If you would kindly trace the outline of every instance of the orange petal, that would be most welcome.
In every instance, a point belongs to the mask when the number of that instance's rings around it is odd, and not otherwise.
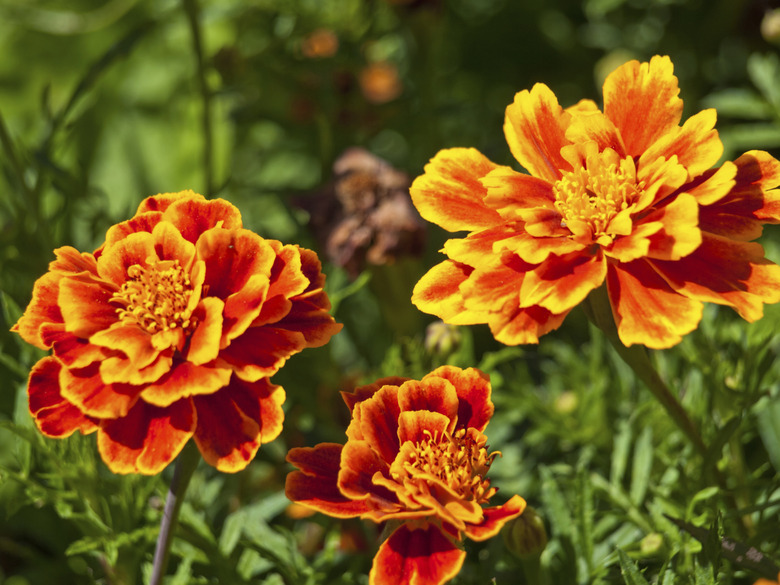
[[[690,254],[700,246],[702,239],[702,234],[698,226],[699,218],[699,206],[694,197],[686,193],[681,193],[669,204],[647,215],[644,221],[661,223],[664,228],[649,235],[649,247],[646,255],[651,258],[663,260],[678,260]]]
[[[284,364],[290,356],[302,350],[306,346],[303,337],[300,333],[288,331],[274,327],[251,327],[242,335],[220,352],[218,362],[232,368],[237,375],[247,381],[253,382],[276,373]]]
[[[555,95],[545,84],[536,83],[530,91],[525,90],[516,94],[513,103],[506,108],[504,132],[511,151],[520,164],[533,176],[553,183],[561,177],[561,171],[571,171],[571,166],[560,154],[561,148],[570,142],[564,137],[571,115],[563,111]]]
[[[649,221],[644,217],[641,224],[635,226],[630,234],[616,238],[610,246],[604,248],[605,255],[621,262],[629,262],[647,256],[651,242],[650,237],[664,229],[664,224],[660,221]]]
[[[299,334],[305,341],[304,347],[320,347],[326,344],[330,338],[341,330],[343,325],[335,322],[334,318],[323,308],[326,303],[322,300],[326,298],[324,291],[317,294],[318,295],[293,298],[289,312],[281,319],[275,323],[275,327]]]
[[[321,443],[312,448],[294,448],[289,450],[286,459],[300,470],[288,473],[285,484],[285,493],[288,499],[336,518],[349,518],[359,516],[370,509],[365,500],[352,500],[345,497],[338,489],[337,482],[342,449],[342,445],[331,443]]]
[[[521,219],[524,223],[523,229],[531,236],[539,238],[545,238],[549,237],[560,238],[571,235],[571,227],[564,227],[563,222],[563,218],[558,210],[554,209],[539,207],[525,210],[521,212]]]
[[[186,353],[186,359],[196,365],[201,365],[216,359],[219,353],[223,320],[222,312],[224,307],[224,301],[215,297],[207,297],[202,299],[199,305],[193,313],[193,317],[197,322],[197,326],[190,336],[189,343]]]
[[[448,418],[454,425],[458,412],[459,399],[454,386],[444,378],[436,377],[426,377],[422,381],[410,380],[403,383],[398,392],[398,400],[401,411],[429,411],[439,413]]]
[[[138,232],[152,232],[154,228],[160,221],[163,215],[161,211],[149,211],[138,214],[129,220],[128,220],[112,226],[108,229],[103,249],[113,245],[122,240],[130,234]]]
[[[518,300],[508,299],[504,303],[500,311],[492,313],[488,324],[496,340],[507,345],[513,345],[533,343],[538,343],[539,337],[559,327],[568,313],[554,314],[542,307],[536,306],[520,309]]]
[[[187,199],[205,202],[206,200],[204,196],[196,193],[190,189],[178,192],[163,193],[148,197],[141,202],[136,212],[136,216],[148,212],[164,212],[175,202],[183,199]]]
[[[569,237],[535,237],[526,232],[521,232],[512,237],[500,242],[500,246],[515,253],[520,259],[530,264],[539,264],[547,260],[551,254],[558,256],[563,256],[569,253],[586,249],[585,245]],[[559,214],[556,221],[561,221]]]
[[[453,261],[471,266],[479,265],[485,257],[493,254],[495,249],[504,247],[504,242],[517,234],[517,229],[513,226],[504,224],[476,232],[473,232],[462,238],[455,238],[447,240],[444,245],[443,252]]]
[[[209,464],[224,472],[236,472],[242,470],[253,458],[262,443],[270,442],[278,436],[282,429],[284,414],[281,406],[286,398],[282,387],[272,384],[265,378],[253,383],[244,382],[234,376],[230,384],[215,394],[194,396],[193,400],[197,413],[198,423],[194,438],[203,457]]]
[[[437,378],[442,378],[449,381],[454,387],[458,397],[458,422],[455,428],[474,428],[480,431],[484,430],[493,414],[494,408],[491,398],[491,390],[490,379],[488,375],[475,368],[462,369],[452,366],[441,366],[423,378],[424,383]]]
[[[156,406],[165,407],[183,398],[200,394],[213,394],[228,384],[232,373],[231,369],[197,365],[187,362],[178,362],[169,371],[156,381],[143,387],[142,398],[147,402]]]
[[[688,180],[688,171],[677,160],[674,156],[668,160],[661,158],[642,155],[637,166],[637,182],[644,185],[639,198],[634,205],[633,215],[639,212],[656,205],[685,185]]]
[[[41,326],[50,323],[63,323],[63,318],[57,303],[59,291],[59,284],[62,278],[60,275],[48,272],[35,281],[31,300],[24,313],[11,330],[16,332],[27,342],[41,349],[48,349],[52,346],[44,342],[41,336]]]
[[[414,444],[427,442],[431,436],[442,436],[444,432],[449,430],[451,419],[445,415],[438,412],[433,412],[422,410],[417,411],[409,411],[401,412],[398,419],[398,434],[399,440],[402,446],[408,443]]]
[[[760,199],[761,204],[756,206],[751,210],[758,219],[774,223],[780,222],[780,191],[775,188],[780,187],[780,162],[766,152],[753,150],[746,153],[739,157],[735,162],[738,168],[735,191],[730,196],[749,200]],[[756,186],[762,191],[760,196],[756,191]]]
[[[60,390],[60,372],[63,366],[54,358],[49,356],[43,358],[33,366],[29,378],[28,390],[29,394],[29,410],[41,432],[46,436],[60,438],[69,436],[76,431],[87,434],[97,430],[95,422],[84,414],[74,405],[62,396]]]
[[[54,356],[65,366],[71,368],[81,368],[107,357],[108,352],[102,348],[91,344],[86,340],[77,337],[63,330],[61,325],[44,325],[41,329],[43,340],[52,347]]]
[[[401,413],[398,398],[399,388],[391,385],[386,385],[381,388],[369,399],[363,401],[356,405],[353,411],[353,422],[359,426],[362,435],[367,443],[387,462],[393,462],[399,450],[398,427],[398,418]]]
[[[85,368],[74,370],[63,368],[60,373],[60,390],[62,397],[78,407],[84,414],[98,418],[117,418],[125,416],[137,400],[142,388],[126,384],[105,384],[99,374],[99,363],[96,362]]]
[[[506,522],[521,515],[526,507],[526,503],[524,499],[516,495],[503,505],[496,507],[483,508],[483,522],[478,525],[468,525],[465,530],[468,537],[476,541],[483,541],[497,535]]]
[[[140,369],[147,367],[156,360],[160,352],[152,346],[152,335],[135,325],[124,325],[116,321],[112,327],[97,332],[89,338],[89,342],[97,346],[124,353],[135,368]]]
[[[594,143],[596,152],[601,152],[607,149],[613,150],[622,158],[626,156],[626,150],[620,133],[613,122],[599,110],[581,111],[573,112],[570,125],[566,130],[565,136],[569,142],[576,144]],[[563,153],[561,154],[573,165],[574,161]]]
[[[352,414],[356,404],[371,397],[380,389],[386,385],[390,385],[399,387],[410,378],[391,376],[379,379],[372,383],[355,388],[352,392],[341,392],[342,398]]]
[[[100,364],[100,375],[104,382],[109,384],[118,383],[141,385],[157,381],[162,376],[169,371],[172,364],[172,352],[165,352],[158,355],[155,361],[144,368],[138,368],[136,364],[122,355],[115,355],[104,359]]]
[[[242,222],[239,210],[232,204],[222,199],[205,200],[202,196],[190,192],[191,196],[184,196],[172,202],[164,212],[164,219],[171,221],[188,241],[195,243],[202,233],[218,226],[226,230],[238,230],[242,228]]]
[[[474,269],[464,264],[447,260],[431,268],[417,283],[414,288],[411,300],[414,305],[423,312],[435,315],[448,323],[459,325],[481,323],[485,322],[488,314],[484,311],[476,311],[466,308],[464,298],[459,288],[467,279]]]
[[[374,559],[369,578],[369,585],[440,585],[454,578],[460,570],[466,555],[465,551],[457,547],[438,527],[431,525],[415,529],[405,524],[395,530],[381,546]]]
[[[113,292],[110,288],[99,283],[79,280],[72,278],[64,278],[60,280],[57,301],[67,330],[77,336],[86,339],[90,338],[93,334],[109,327],[117,322],[116,306],[109,303]]]
[[[683,101],[678,97],[679,91],[677,79],[673,73],[673,65],[668,56],[654,56],[648,64],[631,61],[618,68],[606,78],[603,89],[604,103],[604,113],[620,131],[627,153],[631,156],[637,156],[644,152],[651,144],[665,134],[674,131],[682,117]]]
[[[714,128],[716,120],[716,112],[713,108],[700,112],[689,118],[682,127],[675,127],[663,135],[648,148],[644,156],[648,157],[658,157],[670,159],[675,155],[679,162],[688,170],[689,178],[697,177],[717,163],[723,152],[723,147],[717,132]]]
[[[289,313],[293,303],[289,299],[304,292],[311,283],[302,271],[302,257],[300,249],[296,246],[285,246],[279,250],[271,271],[269,288],[260,313],[253,323],[254,326],[277,322]],[[323,308],[327,310],[330,306],[326,296],[326,304]],[[317,263],[317,273],[319,273],[319,263]]]
[[[514,254],[505,252],[499,257],[486,258],[460,287],[466,308],[488,318],[506,302],[510,300],[519,306],[519,292],[526,273],[536,267],[524,262]],[[486,322],[484,317],[480,322]]]
[[[337,481],[338,488],[345,497],[355,500],[367,500],[368,505],[373,508],[372,504],[384,507],[392,507],[396,499],[395,495],[386,488],[375,483],[372,478],[377,472],[386,477],[389,469],[388,463],[377,454],[366,441],[349,440],[343,447]]]
[[[487,192],[479,180],[498,167],[478,151],[472,148],[453,148],[440,151],[425,167],[425,173],[417,178],[413,183],[410,190],[412,201],[423,218],[442,227],[447,231],[478,230],[494,226],[502,221],[498,213],[486,205],[483,200]]]
[[[180,232],[173,224],[168,221],[162,221],[154,226],[152,233],[154,244],[154,249],[157,257],[161,260],[178,260],[181,266],[188,268],[193,260],[195,255],[195,246],[184,238]]]
[[[534,207],[552,208],[555,200],[552,188],[552,183],[546,180],[519,173],[508,167],[499,167],[492,171],[481,180],[482,185],[488,190],[484,200],[485,204],[496,211],[507,221],[517,221],[520,217],[520,211]]]
[[[112,472],[121,474],[134,473],[153,475],[162,471],[178,454],[193,434],[196,424],[195,412],[191,400],[187,399],[175,403],[166,408],[159,408],[138,400],[125,417],[112,420],[103,421],[98,432],[97,442],[99,451],[104,461]]]
[[[568,311],[584,300],[589,293],[602,284],[606,275],[606,261],[600,251],[593,255],[585,255],[578,252],[561,257],[552,256],[545,262],[533,270],[526,273],[519,291],[519,307],[524,308],[537,306],[545,308],[556,314]]]
[[[739,242],[705,233],[700,247],[691,255],[676,262],[653,262],[657,270],[682,294],[695,300],[728,305],[734,307],[744,319],[752,322],[763,316],[763,303],[774,303],[780,301],[780,267],[764,258],[763,248],[755,243]]]
[[[627,346],[638,343],[653,349],[663,349],[668,348],[680,342],[682,337],[696,328],[702,316],[702,303],[679,294],[653,269],[651,263],[645,260],[637,260],[630,263],[609,266],[607,277],[608,292],[620,339]],[[680,261],[673,263],[679,265]]]
[[[147,266],[147,259],[158,260],[155,248],[155,239],[151,233],[143,232],[136,232],[129,235],[112,246],[105,249],[97,262],[97,270],[100,277],[118,287],[127,281],[129,268],[134,265]]]
[[[736,164],[726,160],[722,166],[717,169],[706,171],[692,182],[685,185],[684,191],[692,195],[701,206],[708,206],[719,201],[729,193],[735,184],[735,178],[737,170]]]

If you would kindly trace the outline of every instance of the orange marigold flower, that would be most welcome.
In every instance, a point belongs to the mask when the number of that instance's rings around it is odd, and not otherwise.
[[[502,506],[482,508],[497,491],[485,477],[497,452],[488,454],[487,439],[483,432],[493,414],[489,378],[479,370],[442,366],[418,381],[394,377],[384,379],[342,395],[352,414],[345,444],[323,443],[311,448],[294,448],[288,453],[287,460],[300,469],[288,474],[285,493],[292,500],[337,518],[360,517],[378,522],[393,521],[398,526],[381,546],[374,560],[369,579],[370,585],[434,585],[446,582],[459,572],[465,557],[461,542],[464,535],[478,542],[495,536],[506,522],[519,516],[525,508],[525,501],[517,494]]]
[[[455,148],[439,152],[411,187],[412,199],[423,217],[449,231],[469,230],[467,237],[446,241],[443,251],[450,258],[430,270],[418,283],[411,299],[420,309],[453,324],[487,323],[497,340],[507,344],[536,343],[540,336],[560,326],[569,311],[605,282],[619,337],[626,346],[637,343],[653,348],[671,347],[699,325],[703,301],[731,306],[748,322],[762,317],[764,304],[780,301],[780,268],[765,258],[762,246],[751,241],[760,236],[763,223],[780,223],[780,163],[764,151],[751,151],[712,170],[722,153],[713,110],[701,111],[680,126],[683,106],[670,58],[657,56],[648,63],[628,62],[609,75],[604,84],[604,112],[587,99],[565,110],[548,87],[540,84],[519,93],[507,108],[504,129],[511,153],[530,175],[494,164],[475,149]]]
[[[268,381],[293,353],[324,344],[341,328],[327,312],[331,305],[322,287],[325,279],[315,252],[261,237],[243,228],[238,209],[222,199],[210,200],[189,191],[152,196],[142,202],[134,218],[109,228],[104,245],[93,253],[81,253],[70,247],[58,248],[48,271],[35,283],[32,301],[13,329],[30,343],[53,352],[35,365],[29,379],[29,408],[39,428],[48,437],[65,437],[77,430],[85,434],[97,431],[97,444],[103,460],[115,473],[158,473],[171,462],[192,437],[207,463],[230,473],[245,468],[261,444],[275,439],[282,429],[284,390]]]

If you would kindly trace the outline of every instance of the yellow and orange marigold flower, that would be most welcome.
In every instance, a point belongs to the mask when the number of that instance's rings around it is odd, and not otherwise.
[[[670,58],[656,56],[648,63],[628,62],[606,77],[603,112],[589,100],[563,110],[552,91],[542,83],[519,93],[507,108],[504,129],[511,152],[530,175],[493,163],[475,149],[455,148],[439,152],[412,185],[412,199],[423,217],[449,231],[469,231],[467,237],[446,241],[443,251],[449,259],[431,269],[418,283],[411,299],[420,309],[453,324],[487,323],[497,340],[507,344],[536,343],[540,336],[560,326],[569,311],[605,282],[619,337],[625,345],[642,344],[654,348],[669,348],[699,325],[703,301],[731,306],[748,322],[762,317],[763,304],[780,301],[780,268],[765,258],[762,246],[751,241],[760,236],[763,223],[780,223],[780,163],[764,151],[751,151],[712,170],[722,153],[713,110],[702,111],[680,125],[683,106]]]
[[[434,585],[446,582],[459,572],[465,557],[461,542],[464,535],[478,542],[495,536],[506,522],[519,516],[525,508],[525,501],[517,495],[501,506],[484,507],[496,491],[486,476],[496,453],[488,453],[484,431],[493,413],[489,378],[479,370],[442,366],[419,381],[402,378],[386,378],[342,395],[352,414],[345,444],[323,443],[313,448],[296,448],[289,451],[287,459],[299,469],[287,476],[286,493],[291,500],[338,518],[359,517],[379,522],[391,521],[397,526],[380,548],[374,560],[369,579],[370,585]]]
[[[97,431],[98,448],[104,461],[113,472],[155,474],[168,465],[192,437],[207,463],[225,472],[243,470],[262,444],[276,438],[282,429],[284,390],[268,381],[290,356],[307,347],[322,346],[341,328],[328,313],[329,301],[322,287],[325,279],[315,252],[261,237],[243,228],[239,210],[224,200],[209,200],[190,191],[149,197],[141,203],[134,218],[109,228],[104,245],[93,253],[81,253],[70,247],[57,248],[48,272],[37,281],[28,307],[13,329],[28,342],[53,352],[35,365],[29,379],[29,407],[38,427],[46,436],[65,437],[77,430],[85,434]]]

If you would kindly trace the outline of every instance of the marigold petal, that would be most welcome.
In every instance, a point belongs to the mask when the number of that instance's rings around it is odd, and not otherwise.
[[[87,434],[97,430],[97,426],[94,421],[85,415],[74,405],[62,396],[60,389],[60,373],[62,366],[55,358],[48,356],[43,358],[33,366],[30,373],[28,389],[29,397],[29,410],[35,421],[36,425],[45,436],[60,438],[69,436],[76,431]]]
[[[116,322],[112,326],[97,332],[88,339],[90,343],[103,348],[124,353],[134,368],[141,369],[147,367],[156,360],[160,352],[152,343],[152,337],[149,333],[135,325],[126,325]]]
[[[563,257],[551,256],[542,264],[525,274],[519,293],[519,308],[537,306],[545,308],[558,315],[571,309],[585,299],[589,293],[603,283],[607,271],[605,258],[600,251],[592,255],[574,253]]]
[[[493,254],[496,248],[501,249],[507,239],[512,238],[517,232],[515,227],[508,225],[502,225],[472,233],[465,237],[449,239],[445,242],[443,252],[453,261],[470,266],[476,266],[483,262],[485,257]]]
[[[699,206],[694,197],[686,193],[681,193],[669,204],[650,213],[644,220],[650,222],[659,222],[664,226],[661,230],[653,232],[649,237],[649,245],[647,256],[655,259],[676,261],[690,254],[700,246],[702,239],[702,233],[698,226],[699,220]]]
[[[216,359],[219,353],[223,320],[224,301],[214,297],[207,297],[202,299],[199,305],[193,313],[193,318],[198,322],[189,339],[189,346],[186,351],[186,360],[196,365],[201,365]]]
[[[191,190],[183,190],[185,191],[163,193],[147,197],[139,205],[136,212],[136,216],[149,212],[163,212],[167,210],[170,205],[179,200],[186,199],[205,202],[206,200],[204,196]]]
[[[141,388],[127,384],[106,384],[99,375],[99,363],[93,363],[85,368],[74,370],[62,368],[60,372],[60,390],[62,397],[78,407],[84,414],[102,419],[124,417],[135,403],[139,396]]]
[[[626,155],[626,150],[621,136],[613,121],[598,110],[579,110],[573,112],[571,123],[566,130],[565,136],[568,141],[575,144],[583,144],[590,143],[594,144],[598,153],[610,148],[622,158]],[[576,162],[566,155],[566,148],[561,154],[573,167]]]
[[[539,337],[559,327],[569,311],[558,314],[551,313],[548,309],[537,306],[526,308],[520,308],[517,299],[507,299],[500,310],[491,314],[488,324],[496,340],[507,345],[538,343]]]
[[[727,160],[722,166],[716,169],[706,171],[693,182],[685,186],[685,191],[694,197],[700,206],[708,206],[716,203],[728,195],[735,183],[735,179],[737,168],[735,164]]]
[[[489,318],[497,309],[510,300],[519,306],[519,291],[526,273],[536,267],[523,261],[518,256],[505,251],[501,256],[488,257],[464,282],[460,288],[467,309],[476,312]]]
[[[637,168],[637,181],[644,185],[639,198],[634,205],[632,215],[636,214],[658,204],[681,188],[688,181],[688,171],[680,164],[675,156],[667,160],[659,157],[647,157],[641,156]]]
[[[133,218],[112,226],[108,230],[106,235],[105,242],[101,248],[101,252],[107,248],[126,238],[130,234],[138,232],[146,232],[151,233],[156,225],[161,221],[163,215],[161,211],[148,211],[137,214]]]
[[[395,530],[380,547],[374,559],[369,576],[369,585],[440,585],[450,580],[457,575],[461,568],[466,555],[465,551],[457,547],[449,536],[444,535],[440,529],[433,525],[427,525],[423,528],[412,528],[405,524]]]
[[[576,251],[585,250],[587,245],[568,237],[534,237],[525,230],[511,237],[501,241],[494,248],[493,252],[498,253],[503,249],[509,250],[515,254],[522,260],[529,264],[540,264],[549,259],[550,255],[563,256]]]
[[[338,475],[337,484],[340,491],[345,497],[355,500],[368,500],[370,508],[381,507],[388,507],[395,509],[396,496],[386,488],[373,482],[374,474],[379,473],[384,476],[388,473],[389,465],[366,441],[354,440],[348,440],[342,451]]]
[[[411,299],[413,304],[421,311],[435,315],[448,323],[459,325],[481,323],[485,322],[488,314],[483,310],[475,311],[466,307],[464,298],[459,286],[466,281],[473,271],[473,268],[461,263],[447,260],[430,269],[415,285]]]
[[[410,191],[413,203],[423,218],[451,232],[464,230],[473,231],[487,228],[501,223],[501,218],[497,212],[486,205],[483,200],[487,192],[479,180],[499,165],[493,163],[474,148],[454,148],[442,150],[425,166],[424,173],[413,182]]]
[[[676,262],[654,262],[654,266],[675,288],[679,293],[696,301],[703,301],[732,306],[746,320],[752,322],[763,316],[763,303],[774,303],[780,301],[780,267],[764,258],[763,248],[759,244],[736,241],[705,233],[700,247],[692,254]]]
[[[393,462],[399,450],[398,427],[398,418],[401,411],[398,398],[399,388],[392,385],[383,385],[372,397],[357,404],[353,411],[353,423],[359,426],[362,435],[367,443],[387,462]]]
[[[58,297],[61,275],[48,272],[36,280],[33,288],[32,299],[22,315],[11,330],[16,332],[27,342],[41,349],[49,349],[51,344],[45,342],[41,335],[41,328],[44,324],[55,323],[63,323],[63,318],[56,301]]]
[[[178,362],[166,373],[156,381],[144,386],[141,396],[143,400],[156,406],[165,407],[183,398],[200,394],[213,394],[228,384],[232,373],[232,369],[209,366],[197,365],[188,362]]]
[[[556,182],[561,176],[561,171],[571,170],[571,166],[560,154],[561,148],[570,143],[564,135],[572,114],[564,112],[554,94],[545,84],[536,83],[530,91],[526,90],[517,93],[512,104],[506,108],[504,131],[510,150],[519,163],[532,175],[550,182]]]
[[[552,208],[555,200],[551,181],[520,173],[508,167],[498,167],[486,175],[481,181],[487,192],[484,201],[487,206],[495,210],[507,221],[518,221],[522,210],[539,207]]]
[[[335,322],[334,318],[327,312],[326,304],[323,299],[327,299],[323,290],[314,295],[310,295],[305,298],[300,297],[292,299],[292,304],[287,314],[273,325],[299,335],[305,340],[304,347],[320,347],[328,343],[332,336],[341,331],[343,324]]]
[[[501,506],[493,507],[483,508],[483,522],[478,525],[468,525],[464,531],[469,538],[476,541],[484,541],[496,535],[507,522],[521,515],[526,507],[526,501],[518,495],[514,495],[511,499]]]
[[[352,414],[354,406],[358,403],[371,397],[380,389],[386,385],[390,385],[400,387],[403,383],[410,379],[405,377],[391,376],[378,379],[372,383],[360,386],[356,388],[351,392],[341,391],[341,396]]]
[[[451,421],[453,426],[457,418],[459,402],[455,387],[448,381],[441,377],[426,377],[421,381],[409,380],[402,383],[398,392],[398,401],[401,411],[429,411],[442,414]],[[399,436],[401,441],[405,440]]]
[[[57,300],[66,329],[78,337],[88,339],[95,333],[108,328],[117,322],[116,307],[109,303],[113,292],[110,288],[103,284],[71,278],[61,278],[59,285]]]
[[[296,246],[284,246],[277,251],[277,256],[271,271],[269,288],[260,313],[253,323],[254,326],[276,323],[290,312],[292,305],[290,298],[304,293],[311,283],[302,271],[304,258],[310,261],[310,257],[302,254],[300,249]],[[325,296],[322,308],[327,311],[330,307],[329,302]],[[320,268],[318,260],[315,271],[319,273]]]
[[[652,267],[649,261],[641,259],[630,263],[617,265],[610,265],[607,276],[607,287],[620,340],[627,346],[637,343],[653,349],[663,349],[668,348],[680,342],[682,337],[696,328],[702,316],[702,303],[678,293]]]
[[[213,394],[193,396],[199,423],[193,437],[205,461],[223,472],[236,472],[242,470],[254,457],[261,444],[273,441],[281,432],[284,416],[281,406],[286,398],[282,387],[272,384],[265,378],[252,383],[247,383],[233,376],[230,385]]]
[[[159,408],[138,400],[125,417],[102,421],[98,432],[97,445],[102,458],[112,472],[120,474],[135,473],[154,475],[162,471],[178,454],[192,436],[197,423],[195,412],[191,400],[187,399],[175,403],[166,408]]]
[[[431,436],[442,436],[444,432],[451,431],[451,424],[453,421],[446,415],[441,413],[424,410],[418,410],[414,411],[403,411],[399,414],[398,421],[398,437],[402,447],[407,443],[415,444],[428,441]]]
[[[605,255],[621,262],[629,262],[641,258],[646,257],[650,248],[651,236],[663,230],[664,224],[660,221],[648,221],[644,218],[643,222],[636,226],[630,234],[616,238],[612,244],[604,249]]]
[[[542,238],[552,237],[559,238],[571,236],[571,226],[564,227],[563,222],[563,218],[558,210],[545,208],[533,208],[521,212],[521,218],[524,223],[523,230],[533,237]]]
[[[203,233],[218,226],[229,231],[238,230],[242,228],[241,214],[237,208],[226,200],[220,199],[207,200],[201,196],[190,192],[182,192],[182,196],[171,202],[164,212],[164,218],[174,224],[179,230],[184,238],[189,241],[195,243]]]
[[[442,378],[449,381],[454,387],[458,398],[458,420],[456,428],[475,428],[481,432],[485,429],[494,412],[494,406],[491,400],[491,390],[490,379],[488,375],[475,368],[463,369],[445,365],[436,369],[424,377],[423,381],[427,383],[437,378]]]
[[[115,286],[119,287],[127,281],[129,268],[134,265],[147,266],[149,260],[159,260],[155,248],[155,237],[149,232],[137,232],[130,234],[110,247],[104,249],[97,261],[97,271],[100,278]],[[112,310],[116,308],[112,305],[108,305]]]
[[[90,344],[87,340],[79,338],[70,333],[66,332],[61,324],[46,324],[41,327],[41,336],[44,342],[52,348],[54,356],[65,366],[71,368],[82,368],[94,362],[104,359],[109,353],[103,348]]]
[[[342,450],[344,446],[334,443],[321,443],[312,448],[295,448],[289,449],[286,460],[301,470],[288,473],[285,484],[285,492],[288,499],[336,518],[347,518],[356,517],[371,510],[365,500],[352,500],[345,497],[338,488],[337,481]]]
[[[603,85],[604,113],[620,131],[628,155],[637,156],[644,152],[655,140],[676,128],[682,117],[683,101],[678,97],[679,91],[677,79],[673,73],[673,65],[668,56],[653,56],[649,63],[630,61],[618,68],[607,77]]]
[[[237,375],[244,380],[252,382],[276,373],[292,355],[302,350],[306,345],[303,336],[297,332],[268,326],[264,327],[252,327],[219,353],[218,363],[232,368]]]
[[[170,370],[172,363],[172,352],[165,352],[159,354],[151,364],[143,368],[139,368],[133,361],[122,355],[116,355],[105,358],[100,364],[100,376],[106,384],[121,383],[140,385],[154,382]]]
[[[678,161],[687,169],[690,178],[698,176],[713,166],[723,154],[723,146],[714,127],[717,115],[715,109],[709,109],[700,112],[689,118],[682,127],[676,127],[658,138],[642,155],[647,158],[654,157],[669,159],[676,155]]]

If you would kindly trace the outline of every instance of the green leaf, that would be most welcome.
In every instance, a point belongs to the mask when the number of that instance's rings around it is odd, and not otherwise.
[[[747,69],[752,81],[770,103],[774,106],[776,110],[780,110],[780,60],[776,54],[771,53],[766,55],[754,54],[749,57],[747,64]]]
[[[770,461],[776,472],[780,472],[780,398],[773,398],[762,402],[755,408],[756,420],[758,431],[765,448],[768,454]]]
[[[762,97],[752,90],[735,88],[720,91],[710,95],[703,100],[704,106],[716,108],[719,116],[747,119],[770,120],[773,115],[772,107]]]
[[[629,495],[632,502],[636,505],[640,505],[644,499],[650,482],[650,478],[654,453],[653,448],[652,427],[646,426],[639,435],[635,445],[632,466],[632,474]]]
[[[616,487],[622,482],[625,472],[628,460],[628,456],[632,435],[632,426],[631,421],[627,419],[623,419],[620,423],[617,433],[613,441],[613,447],[611,460],[610,477],[610,483]]]
[[[650,585],[644,577],[639,570],[637,565],[622,549],[618,548],[617,550],[619,557],[621,572],[626,585]]]

